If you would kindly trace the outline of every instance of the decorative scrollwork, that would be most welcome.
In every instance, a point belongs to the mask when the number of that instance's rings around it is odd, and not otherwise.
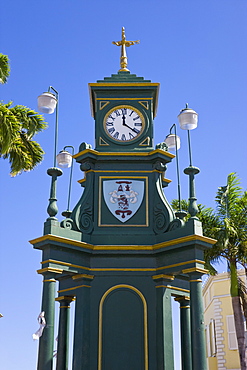
[[[81,212],[80,221],[80,230],[83,232],[88,234],[92,232],[93,230],[92,207],[88,205],[88,206],[84,208],[82,214]]]
[[[174,230],[180,228],[184,226],[184,221],[178,218],[175,219],[170,223],[169,227],[169,231]]]
[[[88,162],[85,162],[81,163],[80,168],[82,171],[87,171],[91,169],[92,168],[92,164],[91,163],[87,161]]]
[[[153,168],[159,171],[166,171],[167,167],[164,163],[160,161],[156,161],[153,166]]]
[[[168,226],[168,219],[167,219],[164,207],[163,208],[161,204],[159,204],[155,206],[154,211],[154,231],[158,234],[165,232]]]
[[[61,227],[72,230],[74,225],[74,221],[72,219],[68,218],[67,218],[60,222]]]

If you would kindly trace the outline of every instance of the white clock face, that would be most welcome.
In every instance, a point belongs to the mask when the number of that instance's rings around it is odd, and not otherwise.
[[[123,142],[127,142],[135,139],[144,131],[145,121],[143,115],[137,109],[130,106],[121,105],[114,108],[109,111],[106,115],[104,121],[104,128],[107,134],[112,138],[117,141]]]

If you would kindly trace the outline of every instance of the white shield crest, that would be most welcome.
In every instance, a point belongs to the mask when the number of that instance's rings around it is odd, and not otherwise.
[[[139,180],[119,179],[114,180],[103,180],[103,191],[104,199],[111,213],[120,221],[124,223],[132,217],[136,213],[140,206],[142,202],[144,194],[144,182]]]

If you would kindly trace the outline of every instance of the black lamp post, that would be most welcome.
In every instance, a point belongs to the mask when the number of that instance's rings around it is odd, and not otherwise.
[[[178,194],[178,205],[179,209],[175,214],[177,218],[183,219],[186,215],[187,213],[181,209],[181,194],[180,179],[179,160],[178,155],[178,151],[180,148],[180,138],[177,134],[176,129],[176,124],[173,124],[170,129],[170,132],[166,137],[164,142],[170,150],[174,150],[175,148],[176,158],[177,180]],[[175,134],[171,134],[173,129],[174,129]]]
[[[62,215],[67,218],[69,218],[72,212],[70,210],[70,200],[72,183],[73,163],[74,147],[72,146],[65,146],[63,150],[57,155],[57,162],[60,167],[65,168],[71,168],[70,171],[69,184],[68,193],[68,197],[67,210],[62,212]],[[70,153],[65,149],[70,148],[71,148],[72,154]]]
[[[198,118],[198,114],[194,110],[189,108],[187,103],[186,107],[180,111],[178,118],[181,129],[187,130],[188,134],[189,161],[190,162],[189,167],[185,168],[184,171],[185,174],[189,175],[189,212],[192,218],[198,219],[196,216],[198,212],[198,209],[196,201],[197,199],[195,193],[195,181],[194,176],[200,172],[199,168],[192,166],[192,153],[191,149],[190,130],[197,128]]]
[[[62,175],[62,170],[56,167],[57,140],[58,136],[58,92],[51,85],[46,93],[41,94],[38,98],[38,108],[40,112],[44,113],[51,114],[56,111],[55,127],[54,148],[54,163],[53,167],[49,168],[46,173],[52,177],[50,193],[49,204],[47,210],[50,217],[46,220],[57,220],[56,215],[58,212],[57,202],[56,195],[56,187],[57,177]],[[52,94],[51,89],[53,92]]]

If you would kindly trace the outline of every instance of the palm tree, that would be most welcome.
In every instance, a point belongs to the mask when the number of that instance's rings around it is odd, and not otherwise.
[[[10,73],[9,60],[8,56],[0,53],[0,83],[3,84],[7,82],[7,79]]]
[[[0,102],[0,156],[4,159],[9,159],[11,167],[11,176],[15,176],[23,171],[29,171],[42,161],[44,152],[40,145],[36,141],[32,140],[33,136],[40,131],[47,127],[43,117],[34,111],[22,105],[17,105],[11,108],[11,103],[4,104]]]
[[[9,160],[11,167],[11,176],[15,176],[23,171],[29,171],[42,161],[44,153],[42,148],[37,142],[33,140],[34,135],[46,128],[47,124],[44,120],[43,116],[27,107],[20,105],[12,106],[12,102],[5,104],[0,101],[0,157]],[[9,60],[6,55],[0,54],[0,83],[6,83],[10,71],[9,64]]]
[[[210,261],[214,261],[222,257],[227,260],[230,274],[230,292],[232,299],[232,303],[239,353],[240,358],[241,370],[247,370],[247,363],[245,345],[245,334],[243,312],[241,301],[240,284],[239,284],[237,271],[238,263],[242,264],[245,263],[247,254],[247,215],[246,211],[247,205],[247,201],[246,192],[242,193],[241,187],[239,186],[240,182],[236,174],[232,173],[228,175],[227,181],[227,185],[219,188],[216,196],[217,212],[221,221],[221,226],[213,230],[214,236],[217,240],[216,244],[207,252],[207,257]]]
[[[242,192],[239,180],[235,173],[230,173],[227,179],[227,185],[223,187],[219,187],[216,196],[216,212],[199,204],[199,211],[197,215],[202,222],[204,235],[218,240],[211,248],[205,252],[206,265],[211,274],[217,272],[211,264],[223,258],[227,261],[230,275],[230,292],[232,299],[232,303],[240,360],[241,370],[247,370],[247,361],[245,351],[245,334],[243,313],[247,314],[246,286],[238,279],[237,268],[239,264],[242,264],[247,272],[247,192]],[[182,202],[182,206],[187,210],[188,203]],[[176,201],[172,201],[172,206],[176,206]]]

